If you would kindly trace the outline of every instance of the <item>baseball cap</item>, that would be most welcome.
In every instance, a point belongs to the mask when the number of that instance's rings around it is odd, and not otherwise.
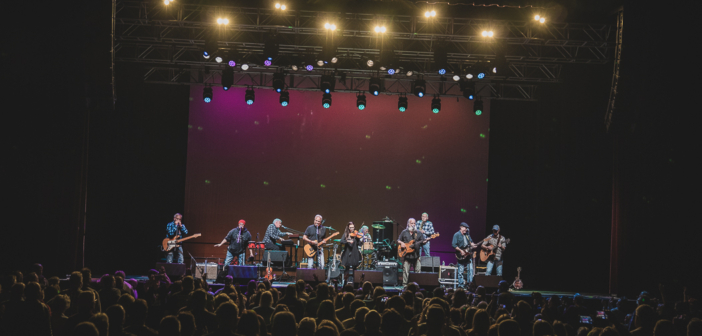
[[[499,225],[494,225],[492,228],[492,230],[500,230],[500,229]]]
[[[245,220],[242,219],[237,223],[241,224],[245,224],[246,223]]]

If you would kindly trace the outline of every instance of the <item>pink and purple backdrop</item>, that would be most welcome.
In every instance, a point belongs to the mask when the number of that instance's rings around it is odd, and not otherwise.
[[[321,107],[322,92],[290,91],[290,106],[282,107],[278,102],[279,94],[269,89],[257,89],[254,105],[245,105],[243,88],[234,88],[227,92],[215,86],[213,102],[205,103],[202,98],[203,86],[191,86],[184,220],[191,233],[203,233],[197,244],[188,244],[186,248],[196,257],[225,257],[226,247],[216,248],[204,242],[219,243],[240,218],[246,220],[255,240],[257,232],[262,240],[266,227],[276,218],[282,219],[284,225],[302,231],[312,223],[315,214],[322,214],[327,220],[325,224],[341,230],[348,221],[369,224],[386,216],[393,217],[403,228],[409,217],[420,218],[422,212],[427,212],[441,236],[432,242],[432,254],[439,255],[447,263],[455,261],[449,244],[461,221],[469,223],[473,239],[482,239],[485,233],[489,136],[489,101],[485,101],[485,110],[480,117],[473,113],[471,100],[444,97],[440,113],[431,113],[431,98],[409,96],[407,112],[398,112],[396,95],[367,96],[367,109],[357,110],[356,95],[351,93],[333,93],[333,104],[328,110]]]

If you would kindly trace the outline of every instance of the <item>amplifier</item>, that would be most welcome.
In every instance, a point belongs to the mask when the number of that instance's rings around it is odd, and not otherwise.
[[[208,279],[216,279],[218,273],[219,265],[216,263],[212,262],[210,263],[196,263],[195,269],[193,273],[195,279],[201,279],[206,272]]]
[[[381,270],[383,273],[383,286],[396,286],[398,283],[398,271],[397,273],[398,266],[397,262],[377,262],[377,270]]]

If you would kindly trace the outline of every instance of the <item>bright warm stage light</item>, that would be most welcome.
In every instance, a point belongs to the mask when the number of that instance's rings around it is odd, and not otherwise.
[[[368,60],[367,62],[367,66],[370,67],[371,67],[375,64],[374,63],[372,60]]]
[[[375,32],[378,33],[385,33],[386,31],[386,27],[382,26],[376,26],[375,28]]]
[[[168,0],[164,0],[164,4],[167,5],[168,5],[172,2],[174,1]]]
[[[286,10],[287,6],[286,8],[286,5],[281,5],[281,9],[280,7],[281,10]]]
[[[431,16],[431,13],[428,11],[426,11],[424,15],[426,16],[424,17],[428,17],[427,18]],[[165,0],[167,1],[169,0]]]
[[[320,67],[324,65],[324,61],[322,60],[318,60],[317,63],[318,67],[319,65]]]
[[[334,64],[338,62],[338,58],[336,57],[332,57],[331,62],[332,63]]]
[[[436,13],[433,9],[430,13],[431,16],[434,17],[436,16]]]
[[[539,22],[541,23],[545,23],[545,18],[541,17],[543,18],[540,18]]]
[[[540,15],[535,15],[534,20],[539,21],[540,19]]]
[[[413,71],[410,70],[406,72],[406,76],[408,76],[408,77],[413,75]]]
[[[281,7],[280,3],[276,3],[275,6],[276,9],[279,9]]]
[[[488,33],[487,31],[482,31],[482,35],[483,37],[487,37]]]
[[[297,71],[298,70],[298,66],[296,65],[292,65],[291,67],[293,71]]]
[[[334,30],[336,30],[336,25],[334,24],[325,23],[325,29]]]
[[[336,28],[337,28],[335,24],[331,24],[330,27],[331,30],[336,30]]]
[[[324,28],[326,29],[330,29],[330,24],[329,23],[325,23]]]
[[[492,31],[488,31],[488,37],[493,37],[494,36],[494,32]]]
[[[227,25],[229,22],[230,21],[226,18],[218,18],[217,21],[218,25],[219,24]]]

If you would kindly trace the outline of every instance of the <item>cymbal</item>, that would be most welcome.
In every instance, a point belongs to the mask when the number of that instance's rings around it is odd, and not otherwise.
[[[373,224],[372,227],[376,229],[385,229],[385,226],[381,224]]]
[[[340,239],[335,239],[331,241],[335,242],[339,242],[342,240]]]

